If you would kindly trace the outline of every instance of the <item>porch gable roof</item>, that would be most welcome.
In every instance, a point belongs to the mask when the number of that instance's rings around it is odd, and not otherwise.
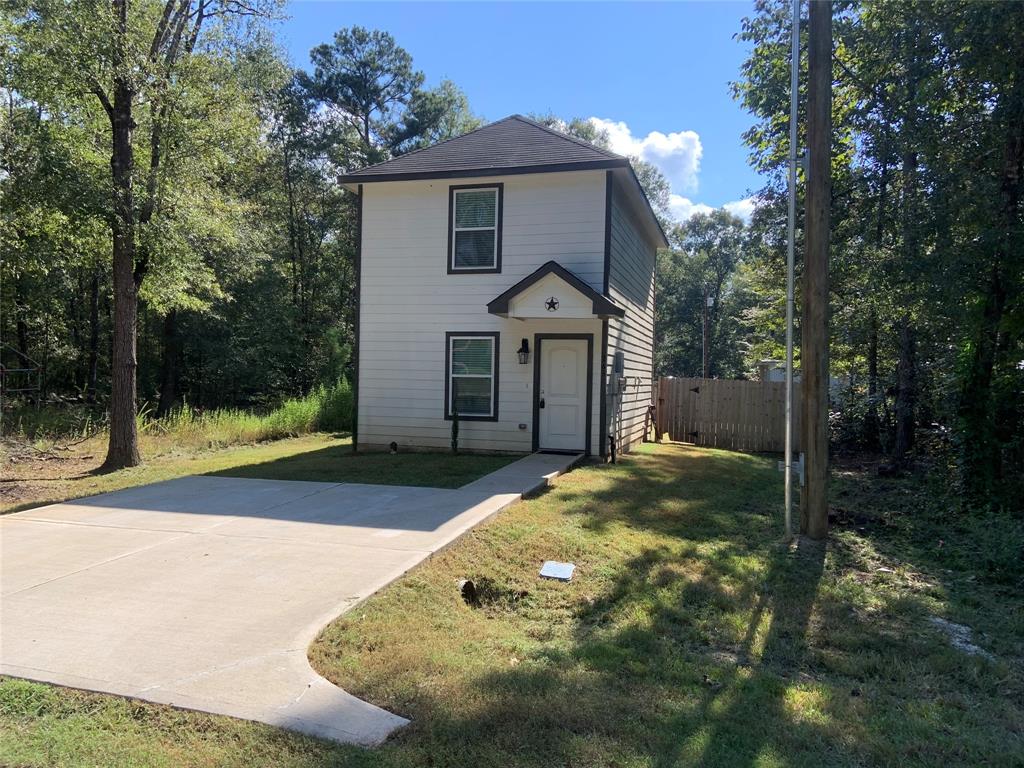
[[[570,271],[554,261],[549,261],[535,271],[492,300],[487,305],[488,312],[495,315],[523,319],[530,317],[559,317],[561,302],[555,295],[548,298],[554,300],[552,305],[545,301],[545,311],[526,315],[516,311],[517,300],[543,281],[561,283],[567,285],[585,302],[589,302],[588,313],[602,319],[610,317],[623,317],[626,311],[610,299],[598,292]],[[566,306],[560,317],[577,317],[566,312],[570,307]]]

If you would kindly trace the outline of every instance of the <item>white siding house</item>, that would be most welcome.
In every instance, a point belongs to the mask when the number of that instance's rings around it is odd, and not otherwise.
[[[458,412],[460,450],[522,452],[549,450],[607,455],[613,441],[621,451],[642,437],[643,418],[652,397],[654,255],[665,239],[627,160],[516,115],[452,140],[352,173],[341,180],[360,197],[356,408],[355,439],[358,449],[449,447],[453,410]]]

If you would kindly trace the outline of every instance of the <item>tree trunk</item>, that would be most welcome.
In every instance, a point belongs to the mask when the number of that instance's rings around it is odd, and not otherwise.
[[[288,219],[289,249],[291,273],[291,298],[293,307],[298,305],[299,280],[298,275],[298,262],[300,258],[300,249],[295,198],[295,193],[292,180],[290,155],[286,144],[283,154],[284,166],[284,180],[288,203]]]
[[[178,382],[178,360],[180,352],[180,338],[177,331],[177,319],[176,310],[172,309],[165,315],[163,327],[163,340],[160,393],[156,416],[162,418],[169,413],[175,402]]]
[[[95,403],[97,393],[98,363],[99,333],[99,270],[97,266],[93,271],[90,287],[89,321],[90,327],[88,369],[86,388],[88,402]]]
[[[804,282],[801,326],[802,422],[805,469],[805,485],[801,493],[801,533],[813,539],[824,539],[828,530],[828,406],[829,383],[828,284],[831,192],[831,154],[832,4],[827,0],[811,0],[810,7],[808,49],[808,91],[807,122],[809,166],[806,196]]]
[[[80,268],[77,272],[77,289],[72,295],[67,297],[67,314],[71,330],[73,347],[77,353],[81,351],[81,341],[82,337],[81,322],[81,310],[79,302],[79,298],[84,292],[84,287]],[[76,369],[75,376],[76,379],[75,384],[77,387],[77,376],[78,372]]]
[[[864,422],[864,447],[871,451],[881,451],[881,428],[878,405],[878,358],[879,328],[877,307],[872,303],[869,316],[868,375],[868,402]],[[886,213],[886,202],[888,190],[889,170],[888,163],[883,163],[880,174],[878,207],[875,234],[875,245],[881,251],[884,244]]]
[[[895,463],[904,464],[907,454],[914,445],[915,409],[917,399],[916,372],[916,336],[908,315],[903,315],[898,324],[898,336],[899,358],[897,366],[897,380],[895,410],[896,425],[892,456]]]
[[[869,321],[870,327],[868,349],[868,399],[863,428],[863,440],[865,449],[877,452],[880,448],[880,425],[877,400],[878,396],[878,323],[876,310],[872,307]]]
[[[110,433],[107,457],[101,469],[109,471],[140,464],[136,418],[136,368],[137,302],[135,220],[133,181],[132,133],[135,126],[132,113],[133,91],[127,75],[119,74],[115,76],[113,99],[109,113],[112,131],[112,151],[111,164],[114,193],[112,274],[114,301],[114,317],[111,379]],[[125,66],[127,38],[127,0],[112,0],[116,16],[115,73]]]
[[[984,300],[981,322],[974,339],[973,349],[967,373],[963,381],[959,400],[960,438],[962,445],[962,483],[969,497],[978,500],[988,496],[998,475],[999,452],[996,448],[991,397],[998,331],[1002,318],[1005,299],[1005,294],[998,268],[993,266],[987,294]]]
[[[19,353],[24,357],[28,357],[29,350],[28,327],[25,317],[26,309],[28,305],[28,301],[25,297],[26,292],[21,279],[17,279],[14,285],[14,308],[17,343]]]
[[[1006,129],[1003,147],[1000,185],[999,234],[983,302],[982,318],[972,338],[972,356],[961,389],[958,411],[961,448],[961,482],[968,500],[977,503],[991,502],[1003,473],[1003,449],[1014,442],[1017,421],[1013,414],[1015,399],[1013,392],[1001,392],[997,378],[999,371],[1013,368],[1018,362],[1008,358],[1012,328],[1005,327],[1004,318],[1009,297],[1006,270],[1020,254],[1021,238],[1020,204],[1024,182],[1024,48],[1016,58],[1014,86],[1007,95],[1001,111]]]

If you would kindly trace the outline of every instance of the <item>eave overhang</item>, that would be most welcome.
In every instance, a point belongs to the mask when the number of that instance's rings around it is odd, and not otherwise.
[[[435,170],[404,172],[388,172],[366,173],[358,171],[340,176],[339,182],[348,188],[359,183],[469,178],[499,176],[624,168],[629,168],[629,161],[624,159],[609,158],[595,161],[582,161],[510,166],[476,166]]]

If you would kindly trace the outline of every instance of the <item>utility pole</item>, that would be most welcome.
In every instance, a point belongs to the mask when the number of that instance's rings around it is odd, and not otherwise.
[[[787,259],[786,310],[785,426],[784,441],[784,509],[785,537],[788,542],[792,536],[792,475],[793,413],[792,409],[793,387],[793,345],[796,197],[798,151],[798,110],[800,55],[800,10],[801,0],[791,0],[791,59],[788,176]]]
[[[827,535],[828,427],[829,342],[828,331],[828,273],[830,228],[831,170],[832,5],[830,0],[810,0],[809,29],[807,146],[809,158],[805,218],[805,246],[801,349],[803,408],[803,445],[805,457],[805,486],[801,495],[801,533],[813,539],[822,539]]]

